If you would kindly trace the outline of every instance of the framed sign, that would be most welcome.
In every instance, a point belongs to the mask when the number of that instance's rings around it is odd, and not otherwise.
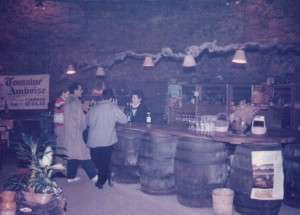
[[[9,110],[13,110],[36,109],[47,109],[49,101],[49,77],[48,73],[43,75],[32,75],[4,76],[0,76],[0,110],[3,110],[7,103],[7,105]]]
[[[180,85],[169,85],[168,88],[168,106],[170,107],[174,107],[181,108],[182,106],[182,86]]]
[[[253,151],[252,154],[253,181],[251,193],[251,199],[270,200],[282,200],[284,194],[283,189],[284,173],[283,175],[282,152],[280,151]]]

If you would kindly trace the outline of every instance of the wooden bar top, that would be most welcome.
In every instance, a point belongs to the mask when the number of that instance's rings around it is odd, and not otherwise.
[[[296,130],[283,129],[277,128],[268,128],[267,133],[263,135],[253,135],[250,131],[245,134],[234,134],[230,131],[222,133],[220,132],[199,132],[189,129],[185,126],[165,125],[152,124],[134,123],[130,123],[126,124],[118,124],[117,127],[118,130],[129,130],[145,132],[156,132],[169,135],[174,135],[180,137],[186,137],[204,139],[212,140],[220,142],[227,142],[231,144],[259,143],[262,144],[278,143],[283,144],[296,143],[300,143],[300,131]]]

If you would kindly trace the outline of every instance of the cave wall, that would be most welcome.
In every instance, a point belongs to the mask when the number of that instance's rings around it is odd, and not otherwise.
[[[84,85],[88,94],[104,81],[106,85],[116,89],[125,83],[129,94],[133,88],[144,88],[149,99],[153,103],[162,104],[165,87],[170,80],[182,83],[257,83],[265,82],[267,77],[274,77],[282,82],[291,82],[300,83],[300,66],[299,53],[295,51],[284,52],[273,49],[263,51],[245,50],[248,62],[245,66],[235,66],[231,62],[234,52],[220,53],[212,53],[204,52],[196,58],[197,66],[193,69],[186,70],[182,66],[182,60],[163,58],[151,69],[142,67],[143,59],[136,59],[129,57],[121,61],[117,61],[105,69],[106,75],[104,80],[96,77],[95,73],[97,66],[104,62],[111,62],[117,53],[127,51],[156,54],[163,48],[168,47],[174,51],[184,53],[186,47],[193,45],[199,46],[205,42],[212,42],[216,40],[219,46],[249,42],[268,43],[276,38],[281,45],[292,45],[299,48],[300,40],[300,0],[241,0],[239,4],[235,4],[231,1],[215,0],[159,0],[128,0],[120,1],[116,0],[90,1],[80,0],[62,1],[45,1],[45,10],[34,8],[35,0],[1,0],[0,12],[0,74],[50,74],[51,100],[55,99],[61,86],[69,84],[74,81],[79,81]],[[65,74],[66,67],[70,62],[74,65],[77,73],[71,76]]]

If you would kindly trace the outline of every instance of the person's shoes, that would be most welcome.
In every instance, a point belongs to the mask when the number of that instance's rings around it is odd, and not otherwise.
[[[103,185],[97,182],[96,181],[95,185],[98,189],[102,189],[103,187]]]
[[[79,179],[81,178],[76,176],[76,177],[72,179],[68,179],[66,180],[70,183],[71,182],[75,182],[81,180]]]
[[[95,184],[98,180],[98,175],[95,176],[95,177],[91,179]]]
[[[66,178],[66,175],[62,172],[57,172],[52,175],[54,178]]]
[[[114,184],[114,172],[111,172],[109,178],[108,177],[109,186],[113,186]]]

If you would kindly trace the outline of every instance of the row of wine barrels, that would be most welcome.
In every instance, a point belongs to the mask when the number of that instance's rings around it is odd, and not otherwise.
[[[150,132],[144,134],[141,139],[141,145],[138,160],[139,170],[140,176],[141,190],[145,193],[153,195],[167,195],[174,194],[176,191],[174,179],[174,160],[177,142],[177,137],[175,136],[160,133],[156,132]]]
[[[216,142],[209,140],[186,137],[178,138],[177,148],[176,150],[174,171],[176,188],[177,188],[177,198],[178,202],[186,206],[195,207],[212,207],[212,189],[219,188],[225,187],[228,174],[228,168],[226,163],[227,159],[227,151],[224,143],[220,142]]]
[[[235,151],[233,160],[231,164],[230,173],[230,183],[231,189],[235,190],[234,201],[234,205],[236,211],[242,214],[253,215],[273,215],[278,214],[280,209],[282,200],[265,200],[251,199],[251,191],[253,187],[253,175],[252,156],[252,152],[259,151],[280,151],[281,154],[282,149],[280,144],[270,144],[257,143],[253,144],[242,144],[237,146]]]
[[[118,142],[115,144],[111,159],[111,169],[115,174],[115,181],[119,183],[127,183],[125,184],[139,183],[140,180],[138,164],[137,162],[141,143],[142,132],[137,131],[123,130],[118,130],[117,133],[118,138]]]
[[[260,143],[239,145],[231,151],[228,148],[228,144],[202,139],[187,137],[178,138],[174,136],[155,132],[148,132],[146,133],[135,131],[118,130],[118,134],[119,142],[115,145],[115,149],[112,156],[112,168],[115,173],[116,181],[120,183],[141,183],[141,190],[146,193],[154,195],[167,195],[176,193],[178,202],[184,205],[192,207],[210,207],[212,204],[212,189],[218,188],[227,187],[226,182],[228,175],[227,165],[226,161],[229,154],[234,154],[234,158],[231,164],[230,171],[230,187],[235,191],[234,204],[237,212],[244,214],[278,214],[281,206],[281,200],[259,200],[250,198],[253,181],[252,152],[257,151],[282,151],[281,145],[277,144],[266,144]],[[284,189],[284,202],[288,205],[294,207],[299,207],[300,197],[300,144],[288,144],[284,150],[284,174],[285,178]]]
[[[284,177],[285,175],[284,184],[284,203],[292,207],[295,207],[300,208],[300,145],[299,143],[297,144],[287,144],[284,149]]]

